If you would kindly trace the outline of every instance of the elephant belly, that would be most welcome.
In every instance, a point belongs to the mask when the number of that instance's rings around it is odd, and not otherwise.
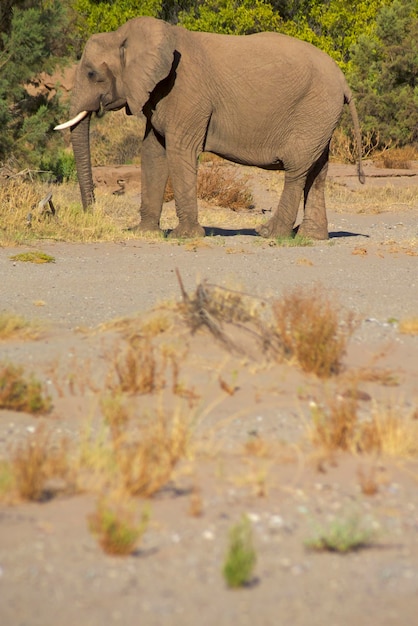
[[[212,152],[229,160],[240,164],[257,166],[262,168],[283,169],[281,153],[281,147],[283,147],[283,141],[269,130],[265,132],[238,123],[229,127],[217,124],[215,120],[211,120],[204,147],[205,151]]]

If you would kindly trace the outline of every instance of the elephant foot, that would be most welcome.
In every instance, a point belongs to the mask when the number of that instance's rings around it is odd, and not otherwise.
[[[329,237],[328,229],[326,225],[325,226],[321,226],[313,224],[305,225],[302,221],[302,223],[296,230],[296,236],[316,240],[327,240]]]
[[[189,238],[204,237],[205,233],[204,228],[197,223],[193,225],[184,224],[180,224],[174,229],[170,232],[169,237],[172,238]]]
[[[278,223],[272,219],[267,222],[263,224],[256,228],[256,232],[262,237],[266,238],[287,237],[293,237],[293,230],[292,226],[285,226],[284,224]]]
[[[153,232],[155,233],[162,232],[160,228],[158,223],[141,220],[142,221],[138,224],[134,226],[128,228],[127,230],[131,232],[145,233],[146,232]]]

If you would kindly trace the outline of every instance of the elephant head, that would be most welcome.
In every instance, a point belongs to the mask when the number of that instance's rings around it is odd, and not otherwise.
[[[93,35],[88,41],[77,69],[70,110],[71,120],[56,126],[55,131],[71,127],[71,138],[84,210],[94,202],[94,196],[90,154],[89,133],[90,121],[92,113],[99,114],[106,111],[114,111],[125,107],[128,114],[141,115],[143,108],[157,84],[169,75],[173,64],[175,48],[174,36],[170,25],[154,18],[144,17],[132,19],[114,32]]]

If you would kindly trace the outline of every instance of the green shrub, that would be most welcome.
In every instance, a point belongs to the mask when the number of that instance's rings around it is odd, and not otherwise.
[[[48,178],[54,177],[58,182],[76,181],[77,177],[75,161],[73,153],[61,150],[56,153],[43,156],[40,163],[40,169],[44,172],[48,172]]]
[[[251,580],[256,562],[256,554],[253,545],[251,521],[244,515],[239,523],[233,526],[230,531],[228,548],[223,568],[223,574],[227,584],[231,588],[238,588],[248,584]]]

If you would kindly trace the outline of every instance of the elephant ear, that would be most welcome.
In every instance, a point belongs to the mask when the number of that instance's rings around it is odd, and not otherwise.
[[[125,36],[120,47],[120,56],[122,68],[122,80],[129,107],[132,113],[136,115],[140,114],[150,95],[157,84],[169,75],[173,64],[175,47],[174,27],[161,20],[147,17],[133,19],[120,29]]]

